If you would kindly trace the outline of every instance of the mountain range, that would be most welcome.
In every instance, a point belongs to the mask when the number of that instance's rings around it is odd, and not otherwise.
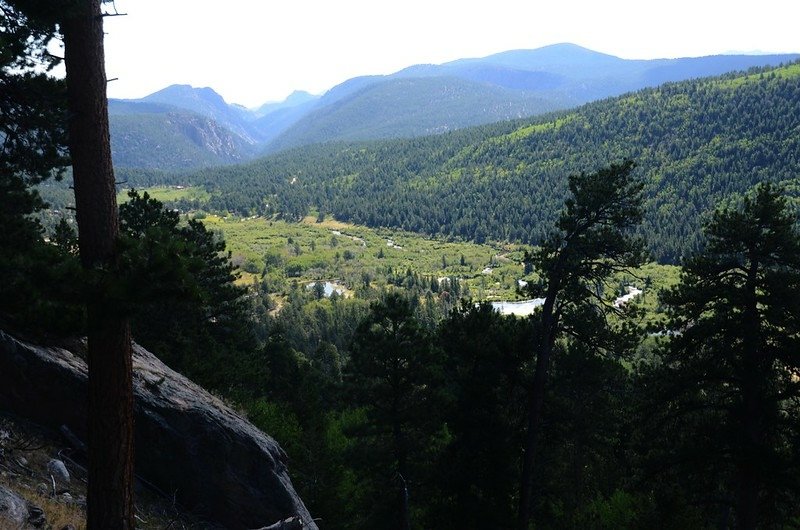
[[[567,192],[567,176],[631,158],[645,185],[645,216],[640,231],[657,261],[676,263],[702,245],[700,226],[709,210],[762,182],[780,183],[800,212],[800,61],[786,66],[665,84],[538,117],[488,124],[425,137],[362,142],[342,142],[311,145],[287,150],[243,164],[171,173],[125,169],[120,177],[137,187],[171,184],[203,186],[210,197],[207,202],[187,201],[173,206],[185,210],[198,208],[297,220],[314,211],[360,225],[397,228],[413,232],[477,241],[493,240],[539,244],[555,222]]]
[[[626,60],[566,43],[531,50],[516,50],[474,59],[462,59],[438,65],[415,65],[389,75],[353,77],[319,96],[297,91],[282,102],[267,103],[254,110],[228,103],[211,88],[194,88],[188,85],[173,85],[140,99],[110,101],[112,148],[116,166],[168,170],[236,163],[289,148],[319,143],[410,137],[436,134],[476,125],[534,116],[660,84],[795,61],[800,54],[768,55],[722,55],[694,58],[639,60]]]

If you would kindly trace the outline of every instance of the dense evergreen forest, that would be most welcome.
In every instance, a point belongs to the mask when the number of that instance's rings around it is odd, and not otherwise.
[[[229,400],[286,449],[293,480],[323,529],[618,528],[795,528],[800,526],[800,234],[793,200],[798,172],[800,66],[661,87],[533,122],[502,124],[424,139],[342,146],[330,145],[283,153],[247,166],[189,174],[128,173],[129,184],[195,180],[212,192],[207,207],[250,214],[278,214],[294,220],[311,209],[367,224],[393,226],[456,237],[514,239],[542,243],[525,258],[537,276],[528,294],[543,296],[543,308],[527,318],[506,317],[465,297],[456,282],[434,282],[408,270],[382,286],[366,276],[356,296],[346,297],[292,283],[280,305],[271,302],[269,273],[242,287],[223,241],[196,217],[188,219],[144,193],[133,191],[120,209],[114,260],[97,268],[79,266],[85,244],[64,218],[46,229],[36,215],[46,208],[34,186],[64,169],[63,84],[42,74],[19,76],[20,63],[0,55],[0,80],[11,112],[0,112],[0,126],[25,141],[3,142],[0,157],[0,326],[45,343],[85,336],[92,328],[91,302],[102,289],[139,342],[186,375]],[[660,297],[669,319],[658,329],[644,327],[636,302],[616,307],[604,293],[617,272],[636,273],[648,245],[665,261],[683,256],[680,281]],[[39,34],[20,22],[16,53],[24,58]],[[0,0],[3,17],[16,11]]]
[[[639,233],[645,236],[656,259],[672,263],[698,247],[701,215],[724,198],[742,193],[757,182],[782,182],[793,190],[800,167],[800,64],[782,68],[669,84],[531,121],[499,124],[424,138],[360,144],[328,144],[284,152],[247,165],[178,174],[124,172],[129,183],[138,186],[167,183],[198,183],[213,193],[209,208],[247,215],[278,214],[295,220],[313,208],[357,224],[403,228],[410,231],[481,241],[495,239],[537,244],[547,233],[566,194],[566,176],[627,158],[635,160],[646,182],[645,218]]]
[[[624,268],[640,260],[639,242],[629,230],[619,233],[604,221],[623,227],[641,215],[641,181],[625,182],[631,165],[614,181],[607,170],[578,177],[548,242],[531,258],[543,280],[533,289],[559,293],[553,308],[560,324],[537,313],[530,318],[503,317],[487,304],[438,304],[448,293],[431,294],[429,282],[415,283],[413,274],[384,287],[374,285],[349,298],[292,285],[278,312],[270,302],[268,277],[250,291],[235,285],[235,275],[219,241],[196,220],[182,225],[178,215],[148,196],[134,193],[120,211],[124,250],[118,296],[126,301],[136,339],[178,370],[234,402],[260,428],[274,436],[289,454],[293,480],[323,528],[518,528],[519,489],[532,387],[544,343],[550,343],[550,361],[543,395],[528,516],[535,528],[734,528],[789,527],[797,523],[800,488],[797,443],[800,390],[795,359],[800,293],[800,233],[782,190],[763,184],[707,218],[704,251],[687,262],[679,284],[662,298],[670,317],[666,329],[682,333],[651,333],[636,325],[637,307],[613,308],[596,297],[599,282],[617,263]],[[1,311],[12,328],[69,335],[82,334],[84,317],[76,299],[87,279],[77,272],[74,235],[63,222],[48,246],[36,239],[36,223],[30,220],[25,238],[14,247],[21,272],[9,278],[37,276],[38,282],[4,283]],[[47,255],[46,267],[30,266]],[[599,223],[584,235],[585,222]]]

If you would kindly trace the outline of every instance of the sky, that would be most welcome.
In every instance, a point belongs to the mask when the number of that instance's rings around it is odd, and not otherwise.
[[[281,101],[295,89],[320,94],[341,82],[360,75],[387,74],[415,64],[438,64],[459,58],[480,57],[512,49],[532,49],[565,41],[628,59],[687,57],[736,52],[800,53],[800,2],[796,0],[499,0],[131,0],[116,0],[116,10],[127,15],[105,18],[107,77],[117,79],[109,84],[108,95],[115,98],[139,98],[175,83],[214,88],[227,102],[256,107],[268,101]]]

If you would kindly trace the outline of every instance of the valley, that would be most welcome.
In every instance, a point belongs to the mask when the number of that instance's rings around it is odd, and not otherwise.
[[[795,132],[800,125],[800,71],[796,64],[783,67],[663,85],[538,118],[486,125],[428,137],[357,143],[330,143],[288,150],[242,165],[164,173],[121,168],[120,176],[134,186],[189,184],[202,187],[212,194],[205,208],[234,213],[242,217],[278,215],[287,220],[300,220],[313,209],[347,222],[374,227],[388,227],[440,237],[477,241],[504,240],[536,245],[554,221],[566,192],[566,176],[626,158],[634,159],[646,185],[645,218],[637,232],[646,239],[654,260],[673,264],[700,247],[699,224],[704,213],[724,199],[742,193],[758,182],[781,183],[794,198],[800,169],[800,138]],[[200,207],[198,203],[185,201],[181,209]]]
[[[462,298],[478,302],[490,302],[502,314],[528,316],[541,303],[531,299],[524,287],[539,280],[534,270],[525,271],[524,254],[533,250],[531,246],[504,242],[479,243],[428,237],[396,229],[367,227],[320,217],[317,211],[297,222],[277,218],[222,216],[201,211],[188,212],[185,217],[200,220],[209,229],[219,233],[224,240],[239,275],[238,284],[247,287],[264,285],[276,308],[280,308],[295,285],[315,292],[317,282],[324,287],[324,296],[329,298],[334,291],[341,296],[371,299],[387,290],[406,290],[414,286],[421,297],[446,295],[450,301],[440,318]],[[651,263],[640,269],[614,277],[606,289],[609,304],[626,294],[627,285],[645,289],[641,296],[627,298],[646,310],[643,322],[654,324],[664,319],[657,309],[657,293],[676,284],[679,269],[674,266]],[[209,195],[199,187],[161,187],[139,189],[170,207],[185,200],[207,205]],[[121,192],[119,201],[124,202],[127,197]]]
[[[216,53],[237,39],[213,39],[214,51],[203,56],[203,85],[170,84],[191,61],[188,54],[168,62],[170,81],[153,83],[148,69],[146,97],[108,100],[105,94],[126,77],[103,77],[103,54],[86,63],[98,82],[87,83],[72,65],[62,80],[45,68],[62,62],[46,45],[63,31],[67,62],[83,56],[72,34],[85,25],[102,53],[100,23],[120,15],[114,2],[92,2],[92,18],[36,2],[0,0],[0,39],[15,44],[0,56],[0,362],[0,487],[30,488],[43,472],[24,468],[8,414],[67,429],[66,442],[88,459],[88,503],[78,502],[68,518],[79,529],[102,499],[134,526],[134,470],[164,490],[162,497],[215,526],[360,530],[454,529],[787,528],[800,526],[800,222],[800,53],[710,55],[667,59],[627,59],[571,44],[443,57],[442,63],[386,67],[375,75],[340,75],[326,92],[301,92],[249,108],[230,102],[209,85],[229,81],[258,92],[272,82],[271,55],[294,57],[292,83],[309,69],[291,38],[258,56],[241,47],[225,55],[226,67],[247,54],[248,66],[218,74]],[[306,31],[296,33],[320,57],[346,37],[342,32],[321,46],[310,16],[322,11],[306,7],[303,17],[258,21],[262,39],[302,18]],[[28,500],[18,525],[42,515],[58,522],[63,493],[53,485],[35,485],[48,514]],[[380,38],[363,25],[356,33],[359,51],[377,51]],[[676,23],[688,41],[695,15],[684,9]],[[242,24],[266,13],[252,2],[238,15]],[[338,68],[362,56],[343,52],[328,63]],[[727,28],[719,11],[707,32]],[[497,28],[511,28],[517,5]],[[456,12],[435,33],[457,26]],[[245,73],[265,84],[241,84]],[[195,26],[175,23],[169,35]],[[41,376],[33,360],[47,359]],[[636,27],[657,29],[651,19]]]

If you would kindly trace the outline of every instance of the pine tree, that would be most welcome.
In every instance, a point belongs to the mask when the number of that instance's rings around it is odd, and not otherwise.
[[[437,336],[443,354],[444,374],[448,396],[445,405],[448,437],[447,444],[437,459],[432,481],[437,489],[428,501],[433,510],[426,528],[508,528],[513,525],[515,489],[519,479],[520,445],[522,441],[526,395],[526,372],[532,328],[526,320],[499,315],[488,302],[476,306],[466,303],[440,324]]]
[[[539,315],[539,331],[534,343],[536,362],[531,388],[520,490],[518,525],[520,529],[527,529],[530,517],[535,476],[534,465],[540,433],[541,418],[550,361],[557,340],[567,333],[575,339],[595,344],[600,347],[614,343],[619,336],[609,331],[604,314],[614,309],[599,295],[598,290],[611,274],[619,270],[638,266],[643,260],[643,243],[628,233],[641,219],[642,183],[632,175],[634,164],[629,160],[589,174],[571,175],[569,181],[571,197],[567,199],[553,234],[534,252],[533,262],[542,282],[538,287],[544,296],[544,304]]]
[[[345,379],[356,406],[364,408],[365,422],[352,434],[358,439],[359,463],[366,486],[370,491],[361,515],[365,520],[365,527],[408,530],[411,526],[414,499],[419,497],[421,458],[427,448],[434,429],[435,395],[431,377],[435,370],[434,355],[430,337],[415,319],[413,306],[399,294],[391,293],[383,301],[372,305],[370,315],[359,327],[354,338],[350,361],[346,368]]]
[[[680,283],[664,297],[670,312],[670,328],[675,332],[664,355],[664,369],[656,375],[664,383],[670,409],[665,418],[677,418],[675,427],[689,432],[691,446],[676,444],[676,454],[685,448],[683,461],[703,475],[717,479],[724,503],[733,508],[738,529],[787,525],[798,503],[798,446],[796,441],[800,430],[797,401],[800,396],[800,360],[797,355],[800,344],[800,234],[786,201],[775,186],[760,184],[737,205],[719,208],[705,227],[707,242],[705,249],[685,263]]]
[[[55,63],[47,56],[47,47],[56,34],[55,24],[38,23],[17,6],[4,0],[0,0],[0,115],[0,227],[0,275],[4,279],[0,288],[0,313],[13,320],[20,307],[15,302],[32,297],[25,284],[31,283],[28,272],[31,267],[27,260],[41,246],[42,226],[30,216],[46,207],[40,197],[30,186],[46,179],[51,175],[60,176],[69,160],[63,155],[66,145],[64,84],[46,73]]]
[[[121,292],[131,316],[134,337],[139,343],[156,352],[166,363],[209,388],[219,389],[225,379],[238,371],[247,371],[240,363],[248,363],[247,354],[255,349],[251,317],[243,288],[235,284],[237,277],[224,241],[195,219],[182,224],[179,215],[148,195],[131,189],[128,201],[120,206],[121,242]],[[241,373],[240,384],[251,378]]]

